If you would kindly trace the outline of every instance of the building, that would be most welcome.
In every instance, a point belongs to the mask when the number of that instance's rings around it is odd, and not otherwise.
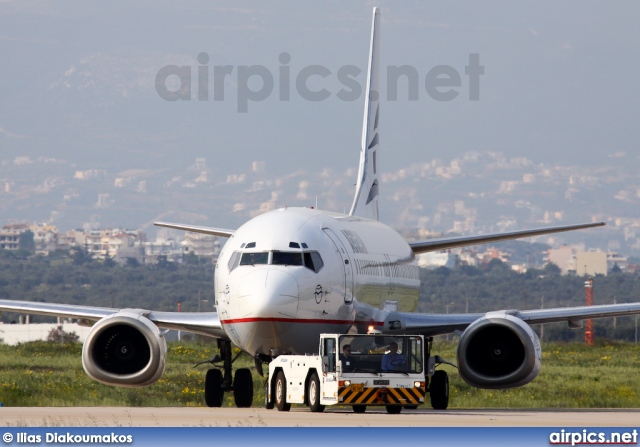
[[[220,244],[217,237],[215,236],[200,233],[186,232],[184,241],[182,242],[183,252],[185,254],[192,253],[197,256],[208,257],[212,258],[212,262],[215,262],[220,252]]]
[[[144,255],[144,259],[141,262],[148,264],[153,264],[158,263],[160,257],[164,257],[168,262],[181,262],[183,255],[183,248],[179,243],[172,239],[167,239],[159,238],[154,241],[151,241],[140,243]]]
[[[144,233],[132,230],[112,229],[103,229],[101,230],[91,230],[84,233],[84,247],[93,257],[98,259],[115,258],[120,249],[129,249],[134,247],[136,241],[145,241]]]
[[[27,224],[13,224],[11,225],[4,225],[0,231],[0,249],[13,250],[18,250],[20,247],[20,235],[30,229]]]
[[[547,262],[552,263],[556,265],[560,268],[562,274],[565,275],[572,271],[575,271],[575,251],[572,247],[566,246],[556,249],[549,249],[547,255]]]
[[[607,253],[600,251],[592,251],[584,252],[576,252],[575,259],[575,271],[578,276],[586,276],[584,275],[594,276],[599,274],[603,275],[607,275],[608,270],[607,265]]]
[[[85,243],[84,230],[70,230],[63,234],[58,234],[57,240],[58,242],[57,248],[61,250],[68,250],[72,247],[77,246],[84,247]]]
[[[442,267],[446,267],[451,269],[455,268],[458,262],[458,255],[445,251],[441,251],[439,252],[432,252],[426,253],[419,255],[418,260],[418,266],[423,268],[432,269]]]
[[[58,247],[58,238],[59,232],[56,226],[45,224],[29,225],[29,230],[33,233],[34,241],[37,254],[42,254],[46,255],[50,252],[55,251]]]
[[[51,331],[61,327],[64,332],[69,333],[74,333],[79,336],[78,342],[84,342],[91,329],[90,327],[82,326],[75,323],[64,323],[23,324],[0,324],[0,338],[5,344],[12,345],[33,341],[47,340],[48,336]]]
[[[595,250],[588,251],[576,249],[575,247],[564,246],[558,249],[549,249],[547,257],[547,261],[556,264],[561,270],[562,274],[574,273],[580,276],[588,275],[592,276],[598,274],[607,275],[616,265],[623,271],[628,267],[628,259],[613,251],[607,251],[607,252]]]

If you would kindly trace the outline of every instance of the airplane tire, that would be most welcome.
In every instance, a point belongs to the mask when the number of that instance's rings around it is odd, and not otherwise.
[[[286,402],[286,393],[287,395],[286,386],[287,388],[286,381],[283,371],[279,371],[276,377],[275,390],[275,404],[279,412],[280,411],[290,411],[291,404]]]
[[[437,370],[431,378],[430,389],[430,397],[432,408],[438,410],[443,410],[447,409],[449,401],[449,379],[446,371],[442,370]]]
[[[234,390],[234,400],[237,408],[247,408],[251,407],[253,400],[253,382],[250,370],[247,368],[241,368],[236,371],[234,378],[233,388]]]
[[[387,405],[386,408],[388,414],[397,414],[401,413],[402,409],[402,406],[398,405]]]
[[[366,410],[366,405],[353,405],[353,412],[356,413],[364,413]]]
[[[205,402],[208,407],[221,407],[223,399],[224,392],[222,389],[222,382],[223,378],[222,373],[219,369],[208,369],[205,379]]]
[[[311,412],[324,412],[325,406],[320,404],[320,385],[318,376],[316,372],[313,372],[310,377],[308,383],[307,394],[310,408]]]

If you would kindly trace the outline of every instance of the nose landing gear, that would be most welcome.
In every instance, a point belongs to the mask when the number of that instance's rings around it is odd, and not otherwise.
[[[231,341],[219,339],[217,341],[220,353],[208,360],[195,365],[196,367],[202,364],[209,363],[215,366],[216,363],[223,362],[222,371],[217,368],[212,368],[207,371],[205,382],[205,402],[208,407],[221,407],[223,402],[224,393],[233,391],[235,405],[239,408],[247,408],[251,406],[253,399],[253,381],[251,373],[248,368],[237,369],[232,380],[232,364],[238,357],[241,353],[232,359],[232,354]]]

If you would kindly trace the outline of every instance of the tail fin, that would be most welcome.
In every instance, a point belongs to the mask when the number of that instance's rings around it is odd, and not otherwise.
[[[379,185],[377,177],[377,160],[379,121],[379,101],[380,97],[379,88],[379,44],[380,12],[379,8],[374,8],[373,14],[368,73],[365,97],[365,104],[361,152],[359,169],[354,200],[349,215],[353,215],[378,220],[378,203]]]

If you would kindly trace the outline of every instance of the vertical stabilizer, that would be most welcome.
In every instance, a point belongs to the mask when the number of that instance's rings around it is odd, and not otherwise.
[[[380,12],[379,8],[374,8],[373,13],[368,72],[366,90],[361,153],[359,169],[354,200],[349,214],[371,219],[378,220],[379,181],[377,175],[377,154],[379,146],[379,104],[380,94],[379,86],[380,82],[379,67],[379,52]]]

